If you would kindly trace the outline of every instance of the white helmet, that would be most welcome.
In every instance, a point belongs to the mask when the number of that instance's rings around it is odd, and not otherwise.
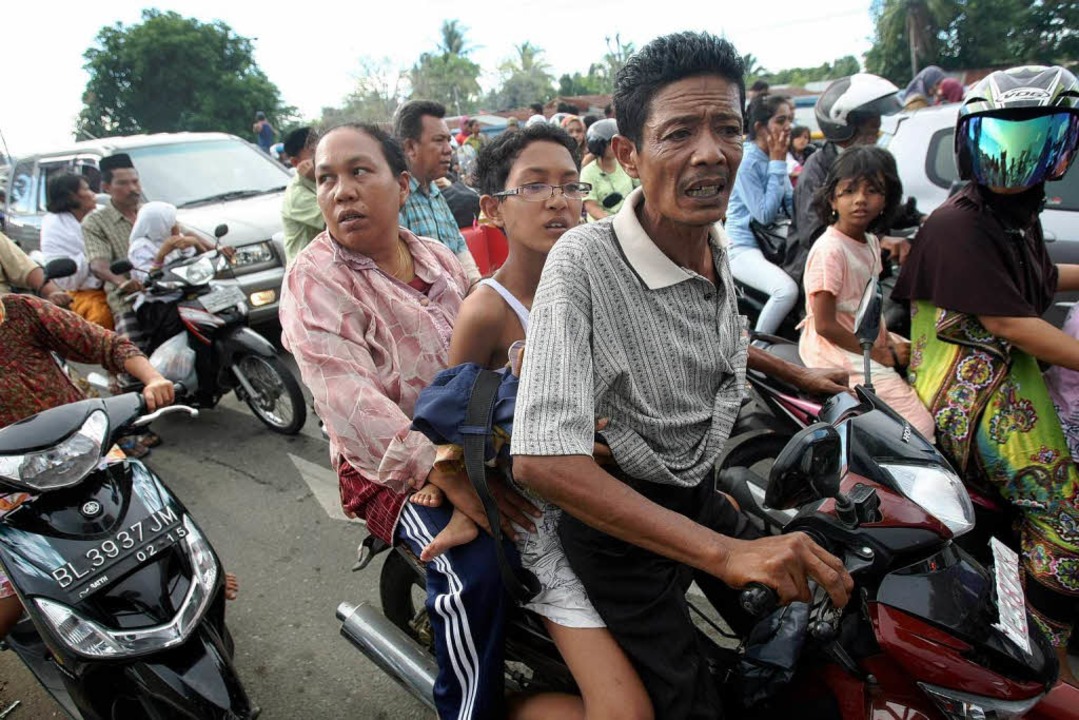
[[[892,114],[902,109],[898,98],[899,89],[889,81],[873,74],[859,73],[832,82],[821,95],[815,106],[815,115],[819,126],[826,139],[836,142],[843,142],[853,138],[857,128],[867,117]]]

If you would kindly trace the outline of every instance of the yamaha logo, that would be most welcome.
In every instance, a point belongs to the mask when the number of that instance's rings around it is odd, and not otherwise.
[[[96,501],[88,501],[81,507],[81,513],[88,518],[93,518],[100,514],[102,510],[101,504]]]
[[[1024,88],[1018,88],[1010,90],[1002,94],[1000,98],[1001,101],[1026,100],[1037,100],[1048,99],[1051,95],[1046,91],[1039,88],[1029,87]]]

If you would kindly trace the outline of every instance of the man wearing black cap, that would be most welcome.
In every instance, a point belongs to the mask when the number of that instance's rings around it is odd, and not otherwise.
[[[110,266],[113,261],[127,258],[131,232],[141,201],[141,188],[138,175],[128,154],[121,153],[102,158],[99,165],[102,175],[103,189],[111,198],[110,203],[87,216],[81,224],[91,271],[104,282],[109,305],[114,317],[117,331],[129,336],[137,334],[137,322],[129,304],[122,301],[125,296],[142,288],[139,282],[111,272]]]

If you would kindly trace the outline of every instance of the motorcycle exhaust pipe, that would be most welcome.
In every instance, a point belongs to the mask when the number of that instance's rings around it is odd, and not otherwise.
[[[412,695],[433,710],[437,710],[433,696],[433,689],[438,670],[434,659],[417,643],[389,620],[377,609],[366,603],[355,604],[344,602],[337,607],[336,617],[342,621],[341,634],[359,649],[384,672],[394,679]]]

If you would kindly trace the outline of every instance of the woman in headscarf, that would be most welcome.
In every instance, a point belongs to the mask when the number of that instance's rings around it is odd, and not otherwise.
[[[194,256],[199,252],[214,249],[210,242],[195,236],[182,234],[176,219],[176,207],[168,203],[155,201],[147,203],[140,208],[132,230],[128,258],[133,267],[132,276],[144,280],[153,271],[173,262]],[[178,291],[174,293],[162,294],[141,293],[135,302],[134,307],[140,326],[148,337],[147,353],[151,353],[165,341],[183,330],[176,303],[183,294]]]
[[[946,76],[943,70],[937,66],[931,64],[919,72],[909,84],[903,94],[904,110],[909,111],[927,107],[935,102],[937,87]]]
[[[84,318],[109,330],[114,329],[113,316],[108,304],[102,281],[90,272],[81,225],[82,219],[96,208],[96,196],[85,179],[72,173],[63,173],[50,178],[47,187],[47,213],[42,220],[40,246],[47,260],[58,258],[70,258],[76,262],[76,273],[71,277],[55,280],[56,284],[72,295],[72,301],[69,309]]]

